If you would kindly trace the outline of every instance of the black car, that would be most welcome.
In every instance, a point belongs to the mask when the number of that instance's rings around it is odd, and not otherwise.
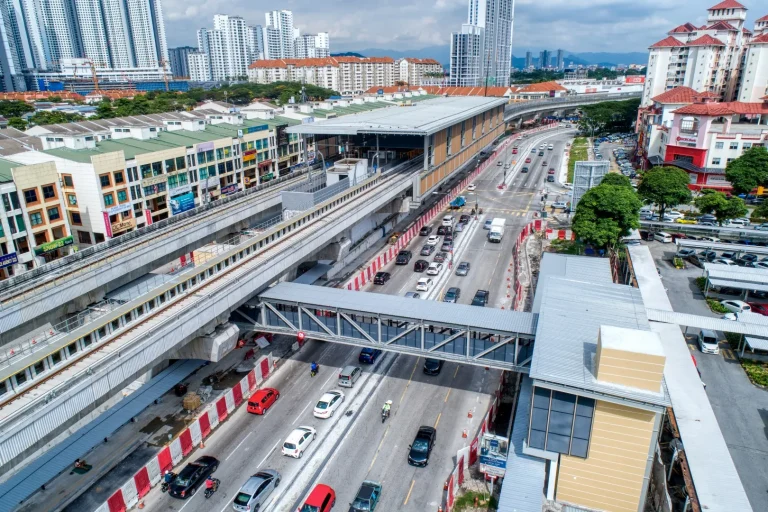
[[[412,252],[408,250],[402,250],[397,254],[396,261],[396,265],[407,265],[410,261],[412,257]]]
[[[374,364],[377,358],[382,354],[381,350],[366,347],[362,349],[359,355],[359,362],[362,363]]]
[[[169,494],[176,498],[185,499],[195,494],[198,488],[203,485],[208,476],[215,472],[219,465],[219,461],[215,458],[210,456],[204,456],[185,466],[172,482],[169,488]]]
[[[529,167],[527,166],[523,166],[521,170],[521,173],[528,173],[529,171]]]
[[[428,375],[434,376],[439,375],[445,361],[434,359],[426,359],[423,369],[423,372]]]
[[[446,228],[448,227],[440,225],[437,230],[437,235],[445,235],[446,233]]]
[[[459,222],[462,223],[468,223],[471,219],[470,215],[466,214],[464,214],[460,216]]]
[[[417,260],[414,265],[414,271],[417,272],[423,272],[428,268],[429,264],[429,262],[425,260]]]
[[[546,182],[555,182],[555,176],[551,175],[549,175],[548,174]]]
[[[487,303],[489,298],[489,291],[485,290],[477,290],[477,291],[472,301],[471,305],[484,307]]]
[[[700,258],[706,260],[710,262],[717,258],[717,255],[715,251],[709,250],[704,250],[699,253]]]
[[[470,269],[470,263],[465,261],[462,262],[460,262],[456,269],[455,275],[459,276],[467,276]]]
[[[413,443],[409,447],[408,463],[413,466],[426,467],[428,463],[430,455],[436,440],[436,429],[428,426],[421,426],[418,431]]]
[[[444,242],[453,242],[454,240],[454,236],[451,232],[451,234],[446,234],[443,239]]]
[[[420,230],[419,235],[422,236],[427,236],[431,234],[432,230],[432,226],[430,225],[424,225]]]
[[[420,253],[421,256],[430,256],[435,250],[435,246],[433,245],[424,245],[421,250]]]
[[[434,255],[433,261],[437,263],[444,263],[448,257],[448,253],[443,251],[441,251]]]
[[[443,298],[443,302],[453,303],[457,303],[460,296],[460,288],[456,287],[450,287],[445,293]]]
[[[378,285],[382,285],[386,283],[390,278],[391,274],[387,272],[377,272],[375,275],[374,280],[374,284]]]

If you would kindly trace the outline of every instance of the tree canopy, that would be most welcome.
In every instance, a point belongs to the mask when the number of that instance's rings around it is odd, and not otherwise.
[[[644,173],[637,191],[639,195],[648,204],[656,203],[659,208],[659,218],[662,218],[667,208],[690,202],[691,198],[691,192],[688,186],[690,182],[689,175],[683,170],[675,167],[664,166],[652,168]]]
[[[631,188],[631,183],[630,179],[622,174],[612,172],[605,175],[602,179],[600,185],[613,185],[627,187]]]
[[[740,193],[748,193],[758,186],[764,185],[768,185],[768,151],[765,147],[759,146],[754,146],[747,150],[738,158],[728,163],[726,167],[726,177],[731,184],[735,192]]]
[[[615,101],[604,102],[591,105],[586,105],[580,108],[583,114],[579,122],[579,127],[586,135],[598,135],[604,133],[626,132],[631,130],[637,118],[637,110],[640,104],[640,99],[631,99],[633,100]]]
[[[642,203],[637,194],[631,187],[607,183],[602,184],[589,190],[582,196],[577,205],[572,227],[577,236],[586,243],[592,244],[598,247],[614,246],[620,242],[621,238],[629,235],[631,230],[639,227],[639,213]]]
[[[728,197],[722,192],[711,190],[703,190],[701,196],[697,197],[694,201],[695,206],[703,213],[714,214],[720,226],[725,220],[743,217],[748,211],[744,202],[741,198],[735,197]]]
[[[34,112],[35,108],[26,102],[22,101],[16,101],[2,100],[0,103],[0,115],[9,119],[13,117],[22,117],[25,113]]]
[[[39,111],[30,117],[30,123],[37,125],[59,124],[82,120],[85,118],[77,114],[60,112],[61,111]]]

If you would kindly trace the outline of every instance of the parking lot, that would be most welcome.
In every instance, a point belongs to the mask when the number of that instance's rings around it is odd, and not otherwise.
[[[693,340],[697,330],[691,328],[687,337],[690,350],[696,361],[711,404],[752,506],[754,510],[768,510],[768,465],[765,460],[768,455],[768,391],[754,386],[749,380],[741,366],[736,355],[728,346],[723,333],[717,332],[720,339],[720,354],[702,354]],[[677,246],[667,243],[647,242],[655,260],[670,300],[675,311],[706,316],[720,316],[711,312],[704,300],[704,296],[695,283],[695,279],[703,275],[703,270],[690,264],[684,269],[674,269],[671,259]]]

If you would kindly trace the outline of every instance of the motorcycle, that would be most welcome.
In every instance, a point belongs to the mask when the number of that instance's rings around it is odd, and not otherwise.
[[[171,473],[172,478],[170,482],[166,482],[164,479],[162,483],[161,484],[161,492],[165,493],[166,492],[167,492],[170,486],[170,483],[175,479],[176,475],[175,473]]]
[[[217,490],[220,482],[218,479],[213,479],[215,485],[211,488],[206,488],[205,493],[205,497],[206,499],[211,497]]]
[[[390,415],[390,411],[388,410],[382,409],[382,423],[384,423],[389,416]]]
[[[319,364],[315,369],[311,369],[310,374],[311,378],[312,377],[316,376],[319,371]]]
[[[475,215],[475,210],[476,209],[472,208],[471,213],[471,215]]]

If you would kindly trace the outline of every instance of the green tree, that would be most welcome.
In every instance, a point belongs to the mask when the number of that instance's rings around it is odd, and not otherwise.
[[[19,117],[12,117],[8,119],[8,125],[13,128],[20,130],[26,130],[27,126],[27,122],[21,118]]]
[[[642,203],[637,194],[629,187],[618,185],[602,184],[587,191],[582,197],[578,203],[572,226],[575,233],[583,241],[599,247],[611,247],[616,245],[621,239],[629,234],[631,230],[639,227],[639,213]]]
[[[107,119],[115,117],[115,113],[113,109],[111,99],[105,98],[97,104],[96,117],[99,119]]]
[[[83,117],[77,114],[66,113],[58,111],[39,111],[29,118],[30,123],[34,125],[38,125],[61,124],[76,121],[80,121],[84,119]]]
[[[631,182],[628,177],[622,174],[613,172],[605,175],[602,179],[600,185],[613,185],[627,187],[631,188]]]
[[[757,206],[750,215],[750,219],[759,219],[763,222],[763,219],[768,219],[768,202],[764,202]]]
[[[35,108],[31,105],[23,101],[14,101],[2,100],[0,103],[0,115],[7,118],[16,117],[22,117],[25,113],[34,112]]]
[[[754,146],[744,152],[740,157],[728,163],[726,167],[726,177],[731,184],[735,192],[740,193],[749,193],[758,186],[768,184],[768,151],[765,147],[759,146]]]
[[[640,104],[640,99],[635,100],[612,101],[583,106],[581,109],[583,114],[579,122],[579,128],[587,135],[598,135],[602,133],[630,131],[633,127],[637,117],[637,110]]]
[[[719,224],[722,225],[725,220],[742,217],[746,215],[748,211],[743,200],[737,197],[732,197],[728,198],[724,193],[711,190],[703,190],[701,196],[697,197],[694,201],[695,206],[703,213],[714,214]]]
[[[691,198],[691,193],[688,187],[690,180],[688,174],[680,168],[663,166],[650,169],[643,174],[642,179],[637,191],[641,198],[648,204],[655,203],[659,208],[659,218],[662,219],[667,208],[690,202]]]

